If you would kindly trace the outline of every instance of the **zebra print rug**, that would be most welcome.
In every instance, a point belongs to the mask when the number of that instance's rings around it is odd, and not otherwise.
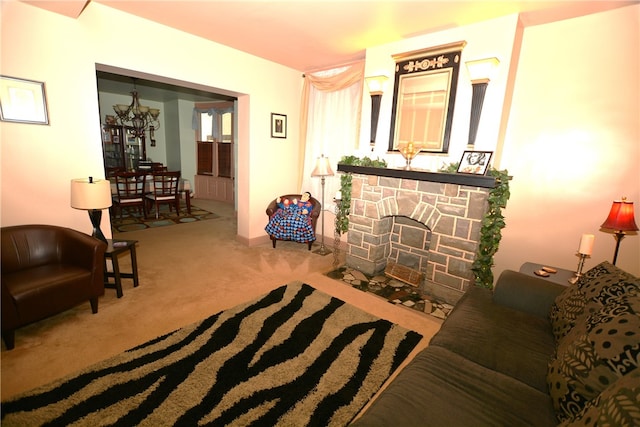
[[[294,282],[279,288],[256,300],[219,313],[204,320],[148,342],[69,377],[39,388],[2,404],[2,425],[153,426],[177,425],[246,426],[343,426],[348,424],[418,343],[422,336],[369,314],[300,282]]]

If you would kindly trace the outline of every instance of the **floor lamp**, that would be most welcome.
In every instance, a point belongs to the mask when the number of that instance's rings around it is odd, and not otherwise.
[[[331,251],[327,249],[324,243],[324,214],[325,192],[325,177],[334,175],[330,165],[329,159],[322,155],[317,159],[315,167],[311,174],[312,177],[321,177],[322,195],[322,207],[321,211],[322,231],[321,245],[319,249],[313,252],[323,256],[331,253]]]

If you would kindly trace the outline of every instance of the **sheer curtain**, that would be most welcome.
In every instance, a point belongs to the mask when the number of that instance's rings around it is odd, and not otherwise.
[[[340,188],[340,177],[336,170],[338,161],[345,155],[351,155],[358,146],[364,74],[364,61],[352,65],[305,75],[301,111],[300,138],[300,161],[303,166],[299,180],[301,192],[308,191],[317,199],[321,201],[321,177],[311,177],[317,158],[323,155],[329,158],[334,175],[325,178],[325,211],[330,204],[335,194]]]
[[[212,135],[220,135],[219,122],[220,122],[219,117],[226,113],[233,112],[235,111],[235,103],[234,106],[224,107],[223,108],[217,107],[205,109],[199,108],[194,107],[192,117],[192,129],[197,130],[200,128],[200,113],[207,113],[211,117],[212,123]]]

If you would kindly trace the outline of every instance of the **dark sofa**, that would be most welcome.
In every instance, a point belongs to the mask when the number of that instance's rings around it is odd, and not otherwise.
[[[78,231],[67,228],[50,225],[21,225],[1,228],[1,279],[2,336],[8,349],[14,348],[15,338],[15,330],[20,327],[64,311],[86,301],[90,302],[93,314],[98,311],[98,297],[104,294],[104,254],[107,246],[104,242]]]
[[[549,426],[559,425],[640,425],[640,323],[640,280],[605,262],[588,271],[575,285],[561,286],[539,278],[508,270],[499,277],[494,291],[473,287],[466,292],[430,343],[389,385],[353,425],[358,426]]]

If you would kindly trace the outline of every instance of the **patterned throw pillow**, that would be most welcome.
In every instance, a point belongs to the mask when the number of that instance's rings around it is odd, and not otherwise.
[[[550,394],[560,421],[571,420],[583,411],[587,404],[622,377],[637,370],[640,359],[640,288],[635,288],[622,295],[606,297],[606,304],[579,323],[568,333],[558,345],[556,357],[550,362],[547,378]]]
[[[564,422],[558,427],[601,426],[616,426],[625,427],[640,426],[640,370],[637,369],[617,381],[605,390],[598,396],[587,404],[583,410],[574,418]]]
[[[640,280],[634,276],[605,261],[592,268],[581,277],[576,284],[567,287],[555,300],[550,312],[550,320],[555,338],[558,343],[577,324],[582,317],[587,316],[606,304],[610,298],[626,293],[630,289],[636,289],[640,287]]]

